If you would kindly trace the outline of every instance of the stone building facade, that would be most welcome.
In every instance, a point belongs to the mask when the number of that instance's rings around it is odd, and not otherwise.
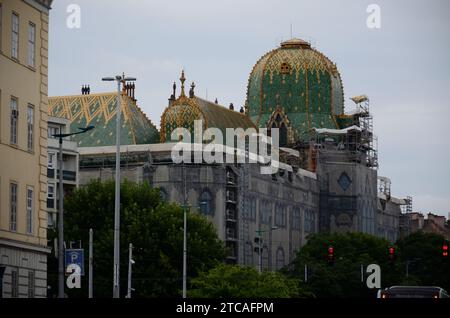
[[[48,105],[48,37],[50,0],[0,0],[0,151],[1,164],[0,169],[0,297],[46,297],[47,289],[47,218],[46,198],[47,184],[47,127]]]

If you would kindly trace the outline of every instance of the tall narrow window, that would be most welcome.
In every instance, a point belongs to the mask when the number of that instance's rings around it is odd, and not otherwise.
[[[11,44],[11,54],[12,58],[18,59],[19,41],[19,17],[16,13],[12,13],[12,25]]]
[[[31,269],[28,273],[28,282],[29,280],[28,287],[28,298],[34,298],[35,296],[35,272],[32,270]]]
[[[27,110],[27,146],[29,151],[32,151],[33,149],[33,140],[34,136],[33,132],[34,128],[34,108],[33,106],[29,104]]]
[[[17,270],[12,270],[11,273],[11,297],[13,298],[17,298],[18,296],[18,291],[19,285],[18,278],[18,274]]]
[[[18,110],[18,102],[16,98],[11,98],[10,105],[10,117],[11,115],[10,124],[10,143],[16,145],[17,143],[17,135],[18,115],[19,115]]]
[[[28,65],[32,67],[35,67],[35,31],[36,29],[35,24],[34,24],[30,22],[28,28]]]
[[[32,234],[33,230],[33,188],[31,187],[27,187],[26,210],[26,228],[27,234]]]
[[[55,153],[53,153],[49,152],[48,155],[48,169],[54,169],[55,167]]]
[[[17,184],[15,183],[11,183],[10,186],[10,230],[13,231],[17,231]]]
[[[298,208],[293,208],[292,215],[292,230],[300,230],[301,228],[301,216],[300,209]]]
[[[277,249],[276,260],[276,269],[279,270],[283,268],[285,264],[285,256],[284,251],[282,247],[280,247]]]

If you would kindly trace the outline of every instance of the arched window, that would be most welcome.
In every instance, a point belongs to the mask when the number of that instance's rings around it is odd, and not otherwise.
[[[296,207],[294,207],[292,211],[292,230],[297,230],[297,231],[301,229],[301,213],[300,208]]]
[[[279,146],[283,147],[288,145],[288,131],[286,123],[280,113],[278,113],[273,121],[271,121],[271,125],[269,127],[268,132],[268,136],[272,136],[272,129],[270,128],[278,128],[279,130],[278,129]]]
[[[285,147],[287,144],[287,128],[285,124],[283,123],[281,123],[279,133],[279,146],[281,147]]]
[[[214,214],[212,200],[213,199],[212,196],[211,192],[207,189],[204,189],[201,194],[199,198],[199,204],[200,210],[203,215],[212,215]]]
[[[277,249],[276,258],[276,270],[279,270],[285,266],[285,256],[283,248],[281,246]]]
[[[286,211],[285,206],[280,204],[276,204],[275,207],[275,225],[279,227],[286,227]]]

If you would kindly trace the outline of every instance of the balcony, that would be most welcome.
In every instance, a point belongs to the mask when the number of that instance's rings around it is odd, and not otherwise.
[[[63,154],[66,152],[71,152],[75,154],[78,150],[77,142],[68,140],[63,140]],[[58,150],[59,148],[59,139],[57,138],[48,138],[48,148]]]
[[[63,180],[66,181],[76,181],[76,172],[74,171],[67,170],[63,170]],[[47,177],[52,179],[55,178],[55,169],[47,169]],[[59,170],[57,170],[56,177],[56,179],[59,179]]]
[[[66,181],[76,181],[76,172],[67,170],[63,170],[63,180]],[[58,170],[57,177],[58,179],[59,177],[59,172]]]

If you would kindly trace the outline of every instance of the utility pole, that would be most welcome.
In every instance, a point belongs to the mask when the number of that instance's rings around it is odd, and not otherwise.
[[[93,298],[93,230],[92,227],[89,231],[89,273],[88,288],[89,298]]]
[[[62,131],[58,134],[51,135],[55,138],[59,138],[59,158],[58,162],[59,178],[59,183],[58,187],[59,192],[58,231],[58,298],[65,298],[64,287],[64,277],[65,273],[64,264],[64,215],[63,206],[64,202],[63,179],[63,138],[78,134],[84,133],[95,128],[92,125],[85,128],[78,128],[81,130],[79,132],[69,133],[62,133]]]
[[[364,280],[364,266],[362,263],[360,266],[361,277],[361,281],[363,284]]]
[[[183,162],[182,170],[183,176],[184,195],[183,214],[183,267],[182,280],[183,278],[182,295],[183,299],[185,299],[187,295],[187,210],[186,212],[187,206],[187,201],[186,184],[186,180],[185,163]]]
[[[305,264],[304,267],[304,278],[305,284],[308,280],[308,275],[307,264]]]
[[[59,210],[58,217],[59,215],[58,228],[58,240],[59,246],[58,251],[58,271],[59,279],[58,298],[65,298],[64,291],[64,236],[63,205],[64,196],[63,187],[63,168],[62,170],[63,162],[63,152],[62,148],[63,142],[62,135],[59,138],[59,183],[58,187],[59,193]]]
[[[128,285],[127,294],[126,298],[131,298],[132,286],[131,280],[132,276],[132,265],[134,264],[134,260],[132,258],[132,252],[133,246],[131,242],[129,245],[129,252],[128,277]]]

